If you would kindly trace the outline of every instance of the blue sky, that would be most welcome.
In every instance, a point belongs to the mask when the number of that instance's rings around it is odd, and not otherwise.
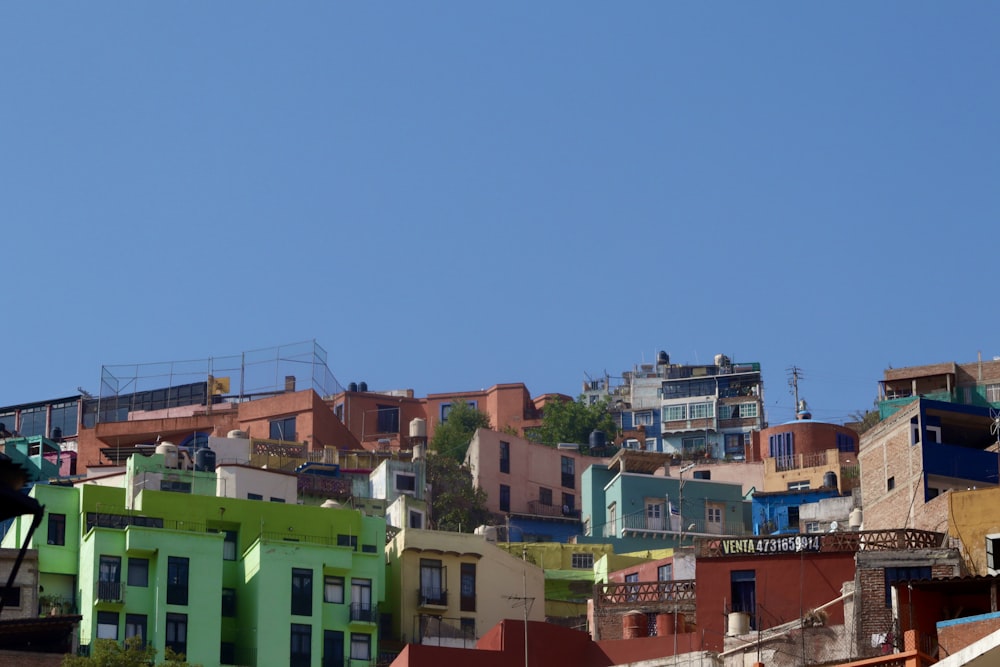
[[[800,390],[818,418],[836,422],[871,404],[884,368],[999,355],[997,306],[988,293],[996,272],[1000,169],[999,4],[982,2],[784,3],[574,2],[443,3],[201,2],[6,3],[0,9],[0,209],[4,232],[5,318],[0,406],[96,390],[102,365],[196,359],[314,339],[329,352],[329,366],[341,383],[364,380],[374,389],[412,387],[418,395],[523,381],[533,393],[578,393],[585,374],[618,373],[665,349],[677,363],[707,362],[717,353],[763,364],[769,419],[778,423],[793,415],[786,368],[804,369]]]

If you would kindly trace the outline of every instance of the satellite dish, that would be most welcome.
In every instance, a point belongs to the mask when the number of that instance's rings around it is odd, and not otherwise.
[[[830,532],[836,532],[838,529],[839,525],[837,521],[833,521],[830,525]]]

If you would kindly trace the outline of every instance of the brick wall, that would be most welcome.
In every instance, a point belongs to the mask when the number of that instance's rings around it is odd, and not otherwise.
[[[982,616],[981,620],[965,622],[938,628],[938,642],[940,647],[944,649],[944,656],[952,655],[989,634],[1000,629],[1000,614],[989,614]]]

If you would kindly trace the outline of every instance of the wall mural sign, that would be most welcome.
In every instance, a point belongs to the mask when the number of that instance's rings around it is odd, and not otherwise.
[[[782,554],[805,552],[819,552],[821,547],[821,535],[798,535],[783,537],[760,537],[740,539],[722,539],[721,543],[723,555],[759,555]]]

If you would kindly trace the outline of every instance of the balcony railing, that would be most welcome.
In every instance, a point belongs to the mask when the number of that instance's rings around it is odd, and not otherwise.
[[[100,581],[96,585],[96,600],[100,602],[122,602],[124,591],[123,586],[120,582]]]
[[[906,551],[941,547],[944,542],[945,534],[913,529],[884,530],[842,532],[818,534],[792,535],[777,537],[748,536],[744,538],[713,538],[699,537],[696,541],[696,552],[698,557],[722,557],[736,554],[767,557],[768,555],[797,553],[801,551],[829,553],[835,552],[882,551]]]
[[[673,580],[671,581],[636,582],[599,584],[595,586],[594,602],[595,607],[624,606],[667,602],[676,604],[680,607],[693,609],[696,599],[695,580]]]
[[[351,621],[371,623],[377,622],[377,610],[371,603],[352,603],[350,609],[350,617]]]
[[[423,587],[417,590],[418,602],[418,606],[423,607],[433,606],[436,607],[446,607],[448,603],[447,600],[448,595],[446,589],[427,587]]]
[[[414,619],[414,635],[417,643],[434,645],[471,648],[475,646],[476,638],[476,630],[474,620],[425,615],[417,615]]]
[[[665,502],[660,508],[660,515],[651,517],[643,510],[618,518],[614,524],[608,524],[603,527],[602,537],[618,537],[628,535],[661,536],[715,535],[741,536],[751,534],[753,530],[741,522],[711,522],[706,520],[704,508],[696,509],[685,509],[684,515],[668,514]],[[697,512],[698,516],[692,516]]]

